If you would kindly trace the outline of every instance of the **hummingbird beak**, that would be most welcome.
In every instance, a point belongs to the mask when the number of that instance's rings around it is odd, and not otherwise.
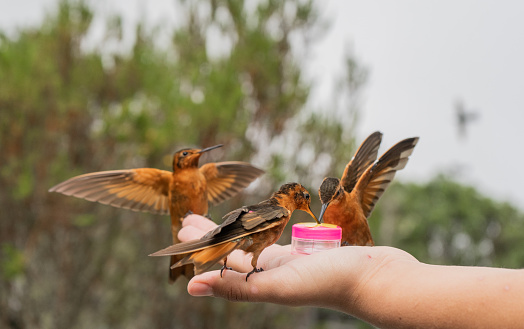
[[[218,148],[223,146],[223,144],[220,144],[213,146],[203,149],[196,153],[199,154],[210,151],[211,150]]]
[[[314,214],[311,210],[309,206],[308,206],[307,210],[304,210],[313,217],[317,223],[317,224],[321,224],[321,223]]]
[[[321,211],[319,217],[319,221],[321,224],[323,216],[326,210],[329,205],[329,201],[328,203],[322,204],[321,209]]]

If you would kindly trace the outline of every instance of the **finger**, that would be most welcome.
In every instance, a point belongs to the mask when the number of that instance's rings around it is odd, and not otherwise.
[[[273,244],[265,249],[259,257],[258,262],[267,267],[268,269],[279,266],[281,264],[276,261],[282,258],[289,258],[287,257],[295,258],[299,256],[291,254],[291,245],[283,245]]]
[[[181,229],[178,234],[178,237],[181,242],[189,241],[192,240],[199,239],[204,235],[207,233],[207,232],[198,228],[194,226],[186,226]]]
[[[182,225],[184,227],[189,226],[193,226],[207,232],[213,229],[218,225],[214,223],[214,222],[205,217],[198,215],[193,214],[188,216],[183,220]]]
[[[297,257],[297,255],[292,255],[290,252],[290,245],[284,246],[274,244],[264,249],[258,259],[257,266],[258,268],[262,268],[266,270],[277,267],[286,262]],[[246,273],[252,270],[253,266],[251,265],[252,255],[239,250],[234,250],[227,258],[227,265],[237,271]]]
[[[233,271],[228,271],[223,273],[223,277],[220,277],[220,271],[214,271],[205,273],[194,277],[188,284],[188,293],[194,296],[211,296],[223,298],[232,301],[268,302],[293,306],[308,305],[315,305],[315,285],[306,283],[297,275],[296,271],[289,267],[280,267],[272,270],[254,273],[246,280],[246,273],[240,273]]]
[[[224,298],[231,301],[241,301],[264,302],[270,301],[269,298],[275,288],[270,284],[272,275],[267,272],[253,273],[246,283],[246,273],[240,273],[233,271],[224,272],[222,277],[220,277],[220,271],[212,271],[194,277],[188,284],[188,293],[194,296],[211,296]]]

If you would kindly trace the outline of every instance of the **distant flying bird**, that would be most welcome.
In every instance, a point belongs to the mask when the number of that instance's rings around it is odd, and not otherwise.
[[[456,122],[457,122],[458,134],[460,138],[466,138],[466,130],[468,125],[475,121],[479,119],[480,115],[478,111],[471,110],[467,112],[464,105],[461,100],[457,100],[455,104]]]
[[[319,195],[322,205],[319,220],[326,223],[338,225],[342,228],[342,243],[346,245],[373,246],[374,242],[372,238],[367,219],[370,215],[376,203],[395,176],[395,172],[404,168],[418,141],[418,137],[405,139],[392,147],[375,162],[382,137],[381,132],[374,132],[361,145],[353,158],[347,165],[341,179],[329,177],[324,179],[319,189]]]
[[[222,144],[203,149],[184,149],[174,153],[172,168],[172,172],[151,168],[105,171],[86,174],[74,177],[53,187],[49,191],[69,195],[118,207],[164,215],[170,214],[173,243],[180,242],[177,236],[184,218],[189,213],[204,215],[208,214],[208,203],[217,204],[232,197],[247,186],[264,172],[248,163],[235,161],[214,163],[208,163],[198,168],[199,159],[203,153],[222,146]],[[189,265],[175,269],[170,269],[169,278],[172,283],[182,274],[189,278],[193,276],[193,267]],[[177,263],[179,258],[171,257],[171,265]]]
[[[294,210],[302,210],[311,215],[319,223],[317,219],[310,209],[310,194],[303,186],[297,183],[289,183],[281,186],[269,199],[254,205],[241,207],[223,216],[224,221],[221,225],[210,231],[200,239],[179,243],[154,253],[149,256],[164,256],[175,255],[182,257],[180,261],[171,267],[176,267],[194,263],[196,274],[204,273],[221,260],[225,261],[220,274],[226,269],[232,269],[227,266],[227,257],[233,250],[238,249],[254,254],[251,263],[253,270],[246,274],[246,281],[251,274],[262,271],[262,268],[257,268],[257,261],[262,251],[267,247],[275,243],[280,237]]]

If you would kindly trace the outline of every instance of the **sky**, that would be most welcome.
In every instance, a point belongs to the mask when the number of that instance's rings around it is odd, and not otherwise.
[[[524,138],[524,65],[524,2],[503,0],[499,1],[473,0],[452,1],[448,0],[431,1],[403,0],[397,1],[332,0],[318,2],[324,19],[331,22],[331,27],[323,38],[315,43],[304,63],[308,75],[314,83],[311,105],[329,102],[331,83],[343,66],[344,53],[349,49],[369,71],[369,78],[363,92],[358,130],[359,141],[377,129],[384,133],[381,153],[400,140],[408,137],[419,136],[420,140],[406,168],[396,176],[398,180],[427,181],[439,173],[448,173],[461,182],[477,187],[482,193],[498,200],[511,202],[524,211],[524,190],[519,187],[524,181],[520,166],[524,159],[524,154],[518,150]],[[100,11],[122,13],[128,18],[123,24],[133,24],[144,12],[148,21],[171,20],[177,15],[171,0],[139,1],[112,0],[108,1],[92,1]],[[46,12],[53,8],[54,0],[28,0],[10,1],[2,0],[0,4],[0,29],[8,32],[21,25],[36,25],[41,22]],[[477,113],[477,119],[470,123],[462,137],[458,133],[455,103],[462,101],[466,110]]]
[[[512,1],[415,1],[331,1],[324,10],[327,17],[335,17],[331,32],[318,47],[315,64],[319,73],[323,72],[325,80],[339,68],[332,63],[340,63],[344,48],[351,47],[354,53],[370,70],[370,80],[365,90],[359,133],[361,140],[375,129],[384,132],[382,151],[405,137],[420,136],[420,140],[406,168],[397,177],[404,179],[427,180],[439,172],[451,173],[460,181],[477,187],[482,193],[500,200],[508,200],[524,210],[524,192],[520,186],[524,181],[520,165],[524,159],[524,154],[518,150],[524,138],[524,34],[524,2]],[[479,117],[469,125],[463,138],[459,137],[456,121],[455,105],[458,100],[462,101],[466,109],[477,112]]]

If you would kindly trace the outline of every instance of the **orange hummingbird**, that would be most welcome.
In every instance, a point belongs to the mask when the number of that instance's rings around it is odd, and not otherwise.
[[[254,205],[241,207],[225,215],[223,223],[203,236],[202,238],[176,244],[154,253],[149,256],[159,256],[178,255],[183,258],[171,267],[171,268],[193,263],[195,267],[195,274],[203,273],[221,260],[224,262],[221,272],[225,269],[232,269],[227,266],[227,257],[233,250],[238,249],[254,254],[251,263],[253,270],[246,275],[246,281],[251,274],[264,270],[257,267],[257,261],[262,251],[267,247],[275,243],[280,237],[294,210],[301,210],[307,212],[319,223],[317,219],[310,209],[310,194],[303,186],[297,183],[289,183],[281,186],[269,199]]]
[[[404,168],[418,141],[418,137],[405,139],[393,146],[376,161],[377,156],[382,137],[381,132],[374,132],[360,146],[352,160],[347,164],[341,179],[329,177],[324,179],[319,189],[319,196],[322,204],[319,221],[323,219],[326,223],[338,225],[342,228],[342,244],[347,245],[373,246],[374,242],[372,238],[367,219],[370,215],[376,203],[394,178],[396,171]]]
[[[51,188],[49,192],[56,192],[135,211],[142,211],[165,215],[170,213],[173,243],[180,242],[177,236],[184,218],[187,214],[192,213],[206,215],[208,211],[208,204],[217,204],[235,195],[253,181],[264,172],[248,163],[234,161],[214,163],[208,163],[198,168],[199,157],[204,153],[222,146],[217,145],[203,149],[182,149],[174,154],[172,168],[172,172],[151,168],[105,171],[86,174],[74,177]],[[178,269],[170,269],[169,276],[171,284],[182,274],[189,278],[193,276],[192,264]],[[171,266],[180,259],[174,256],[171,260]]]

